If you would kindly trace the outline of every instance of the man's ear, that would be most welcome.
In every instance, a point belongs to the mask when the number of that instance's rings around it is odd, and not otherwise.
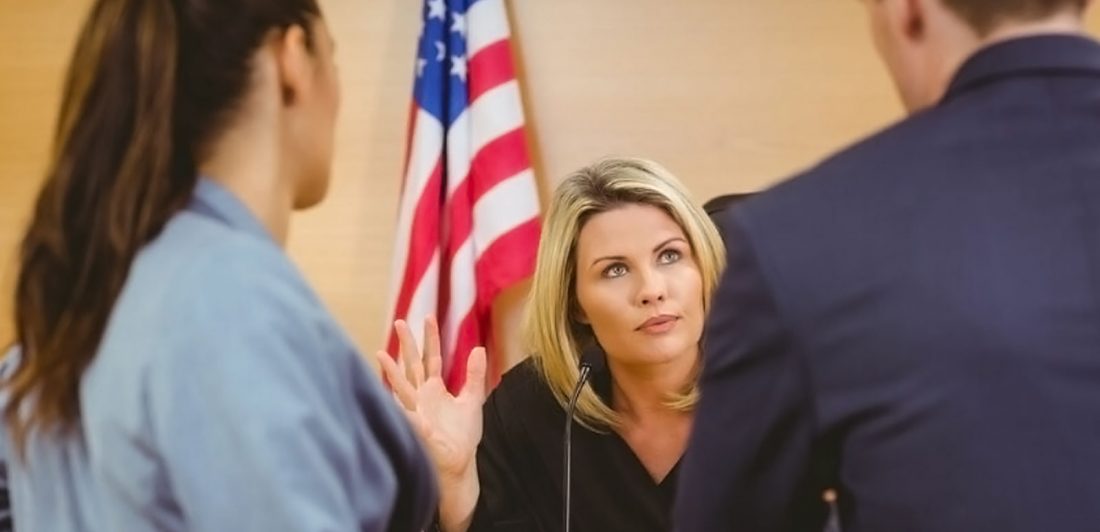
[[[910,40],[918,41],[924,39],[927,25],[928,13],[928,2],[937,0],[900,0],[899,4],[898,23],[903,35]]]
[[[907,41],[918,40],[922,39],[925,31],[928,12],[928,1],[940,1],[938,0],[868,0],[879,4],[873,8],[881,11],[888,33],[895,35]]]

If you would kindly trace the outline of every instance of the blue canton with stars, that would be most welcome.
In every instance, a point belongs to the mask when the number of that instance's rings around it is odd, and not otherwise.
[[[468,106],[466,20],[465,15],[469,7],[479,0],[426,0],[423,12],[423,29],[419,41],[416,65],[416,78],[413,95],[415,100],[420,107],[441,121],[448,128]]]

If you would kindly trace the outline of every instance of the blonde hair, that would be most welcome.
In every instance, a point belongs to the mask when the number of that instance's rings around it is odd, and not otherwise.
[[[581,349],[595,341],[591,328],[577,321],[576,278],[576,249],[579,233],[588,219],[597,214],[630,204],[644,204],[662,209],[681,227],[690,245],[702,278],[704,311],[709,308],[711,297],[725,263],[725,249],[715,226],[703,210],[692,201],[685,187],[666,169],[652,161],[632,158],[607,158],[579,170],[566,178],[555,191],[543,226],[524,328],[525,341],[543,378],[564,409],[579,377],[578,365]],[[594,393],[589,386],[579,396],[574,418],[589,428],[602,430],[619,425],[619,416]],[[684,390],[669,397],[666,404],[671,408],[687,412],[693,409],[698,397],[697,382],[691,381]]]

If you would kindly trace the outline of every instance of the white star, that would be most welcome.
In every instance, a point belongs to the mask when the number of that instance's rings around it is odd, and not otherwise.
[[[455,11],[452,15],[453,19],[453,23],[450,30],[452,32],[457,32],[464,37],[466,34],[466,23],[464,15]]]
[[[441,61],[445,58],[446,52],[446,47],[442,41],[436,41],[435,44],[437,54],[436,57],[436,61]]]
[[[464,82],[466,81],[467,73],[467,64],[465,56],[452,56],[451,60],[452,64],[450,74],[457,76]]]
[[[418,58],[416,66],[417,77],[422,77],[424,69],[428,61],[422,58]]]
[[[444,0],[428,0],[428,6],[429,8],[428,19],[438,18],[441,20],[445,20],[446,10],[446,6]]]

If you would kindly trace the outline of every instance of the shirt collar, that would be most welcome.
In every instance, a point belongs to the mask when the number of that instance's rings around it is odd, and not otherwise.
[[[270,234],[260,221],[252,213],[241,200],[223,186],[206,177],[200,177],[196,184],[188,210],[214,218],[235,230],[241,231],[261,239],[274,242]]]
[[[1008,77],[1090,72],[1100,76],[1100,44],[1085,36],[1065,34],[1049,34],[1013,39],[993,44],[978,51],[963,63],[950,84],[943,101],[948,101],[969,90]]]

